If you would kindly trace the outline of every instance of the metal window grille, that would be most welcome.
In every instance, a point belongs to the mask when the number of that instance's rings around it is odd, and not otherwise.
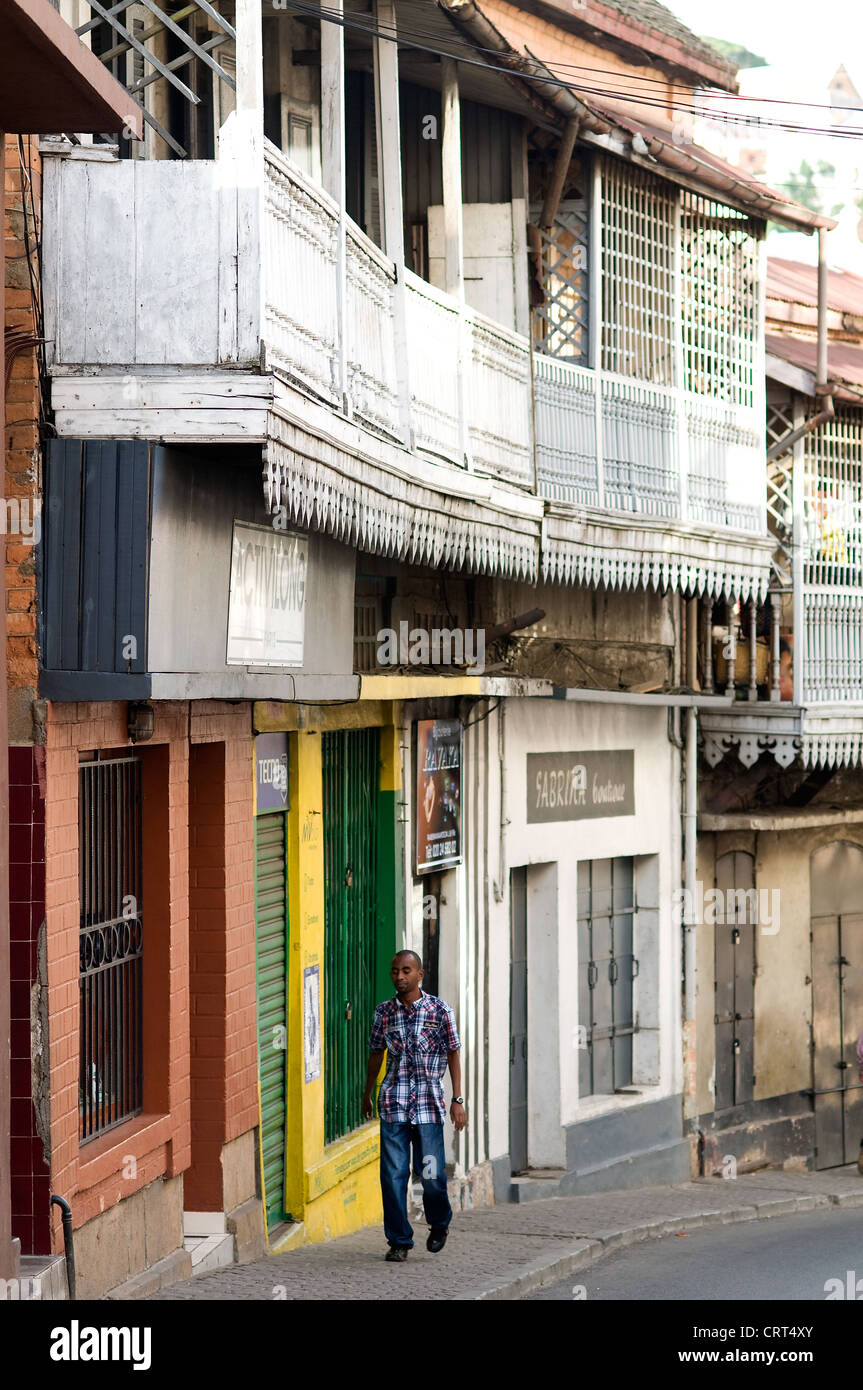
[[[79,769],[80,1023],[79,1120],[81,1140],[90,1139],[142,1111],[142,970],[143,932],[141,890],[141,765],[134,757],[83,762]]]
[[[322,736],[325,873],[325,1141],[330,1142],[363,1124],[361,1097],[367,1061],[368,1036],[375,1005],[374,990],[377,938],[377,818],[380,754],[378,728],[326,733]]]
[[[804,701],[863,700],[863,416],[858,410],[838,410],[835,418],[804,438],[804,479],[803,572],[805,636]]]
[[[674,384],[676,330],[674,322],[674,255],[676,224],[676,197],[669,185],[639,169],[630,169],[615,160],[604,160],[601,167],[602,283],[602,369],[666,386]]]
[[[532,327],[535,349],[543,354],[587,365],[588,358],[589,297],[588,290],[589,257],[588,248],[588,203],[585,197],[570,197],[559,204],[554,224],[550,230],[539,229],[542,260],[541,268],[544,302],[533,310]],[[531,207],[531,220],[538,225],[541,208],[538,204]]]
[[[579,1020],[584,1032],[580,1037],[579,1078],[581,1096],[612,1093],[631,1085],[633,1070],[633,1035],[636,1029],[633,1001],[633,983],[640,965],[633,951],[635,905],[633,859],[623,858],[581,862],[578,867]]]
[[[775,590],[790,591],[792,586],[793,508],[793,451],[788,451],[767,463],[767,495],[766,504],[768,528],[776,541],[776,545],[771,562],[772,571],[771,588]],[[767,448],[794,430],[794,414],[789,400],[769,405],[767,416]]]
[[[760,312],[759,225],[735,209],[688,192],[681,193],[681,277],[684,389],[731,404],[752,407],[756,401]]]
[[[381,596],[371,595],[356,595],[354,602],[354,670],[358,673],[370,673],[377,670],[377,654],[379,634],[383,626],[383,604]]]
[[[178,99],[194,108],[202,102],[200,74],[207,68],[216,82],[232,90],[237,89],[231,63],[223,64],[214,52],[229,44],[233,51],[236,38],[235,28],[219,13],[218,4],[205,0],[195,0],[171,14],[151,0],[125,0],[107,7],[99,0],[89,0],[93,18],[75,30],[80,38],[95,30],[94,48],[100,58],[126,88],[132,101],[141,107],[144,121],[179,158],[187,158],[191,152],[176,137],[176,132],[164,126],[147,106],[147,92],[153,83],[162,82]],[[162,52],[163,39],[176,51],[168,58]],[[128,69],[124,71],[129,53],[131,58]]]

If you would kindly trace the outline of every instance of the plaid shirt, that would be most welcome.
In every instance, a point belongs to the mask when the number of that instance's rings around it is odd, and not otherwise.
[[[370,1052],[387,1051],[387,1071],[378,1096],[379,1115],[383,1121],[419,1124],[444,1122],[446,1115],[442,1082],[449,1052],[459,1050],[461,1046],[452,1009],[441,999],[421,991],[420,998],[407,1007],[396,997],[377,1005],[368,1045]]]

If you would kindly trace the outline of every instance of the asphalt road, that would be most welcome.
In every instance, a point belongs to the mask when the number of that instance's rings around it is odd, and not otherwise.
[[[526,1297],[525,1301],[557,1300],[618,1301],[714,1300],[741,1301],[787,1300],[792,1301],[825,1301],[835,1285],[824,1289],[830,1279],[840,1280],[848,1299],[849,1272],[853,1272],[857,1301],[863,1300],[863,1209],[831,1208],[824,1210],[695,1231],[688,1235],[649,1239],[612,1254],[589,1267]]]

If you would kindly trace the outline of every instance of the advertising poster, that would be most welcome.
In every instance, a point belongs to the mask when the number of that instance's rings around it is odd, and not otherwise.
[[[286,733],[257,734],[255,742],[256,784],[256,798],[255,809],[257,814],[287,809],[289,804],[288,793],[288,750]]]
[[[304,1037],[305,1081],[309,1082],[319,1079],[321,1075],[320,981],[320,966],[316,964],[305,968],[304,973]]]
[[[431,720],[417,722],[416,873],[421,874],[461,863],[461,785],[462,725],[459,720]]]

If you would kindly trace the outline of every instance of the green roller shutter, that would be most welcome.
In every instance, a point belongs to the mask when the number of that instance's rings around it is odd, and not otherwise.
[[[269,1229],[284,1219],[286,1101],[287,972],[286,814],[282,811],[257,816],[255,824],[255,892],[259,1078],[260,1084],[264,1198]]]
[[[378,728],[324,733],[322,742],[325,869],[325,1140],[327,1144],[363,1124],[361,1101],[367,1065],[367,1041],[375,1003],[377,928],[377,841],[380,770],[380,738]]]

